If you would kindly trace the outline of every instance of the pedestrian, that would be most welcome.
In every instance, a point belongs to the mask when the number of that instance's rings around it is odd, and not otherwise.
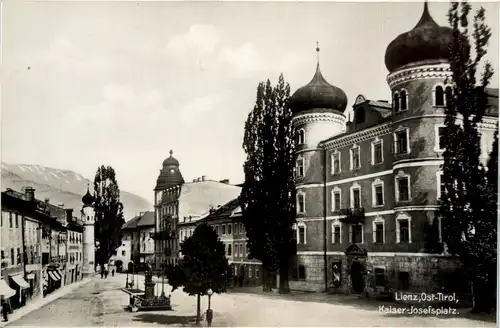
[[[112,277],[114,277],[114,276],[115,271],[113,267],[111,274],[112,272]]]
[[[106,269],[104,272],[105,279],[107,279],[108,273],[108,272]]]
[[[2,321],[7,322],[8,320],[8,311],[7,304],[5,300],[4,295],[1,295],[0,303],[2,315]]]
[[[104,277],[104,268],[102,265],[100,268],[101,279],[105,278]]]

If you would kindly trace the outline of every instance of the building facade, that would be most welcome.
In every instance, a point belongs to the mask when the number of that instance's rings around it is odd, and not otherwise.
[[[155,232],[151,234],[155,241],[155,249],[156,269],[162,268],[162,264],[176,264],[179,259],[179,253],[180,249],[179,242],[179,223],[183,222],[199,220],[203,214],[207,213],[210,208],[216,207],[226,203],[239,195],[241,187],[236,186],[229,184],[229,180],[214,181],[208,179],[204,176],[195,179],[191,182],[185,183],[179,168],[179,163],[177,159],[173,158],[173,152],[170,150],[170,157],[163,162],[163,167],[158,178],[155,190]]]
[[[214,228],[220,239],[225,245],[226,256],[230,265],[230,269],[227,275],[229,286],[257,286],[262,284],[262,267],[260,261],[248,258],[247,243],[247,239],[244,225],[242,221],[242,214],[238,198],[236,198],[217,208],[211,210],[194,224],[207,224]],[[185,238],[192,235],[193,228],[188,226],[189,234],[184,235]]]
[[[291,288],[348,293],[407,291],[432,291],[442,288],[440,275],[444,272],[457,272],[460,263],[454,258],[427,247],[432,229],[436,229],[437,243],[441,242],[440,220],[436,215],[441,187],[440,181],[443,149],[441,138],[443,131],[446,103],[453,94],[452,86],[446,84],[452,74],[448,59],[448,45],[452,39],[452,30],[434,23],[426,3],[420,20],[414,29],[398,36],[387,48],[385,58],[389,73],[387,81],[393,96],[392,102],[369,100],[359,94],[353,105],[354,117],[352,122],[346,122],[347,97],[342,90],[329,84],[322,75],[318,65],[314,78],[309,84],[297,90],[290,99],[296,136],[297,242],[297,278],[291,282]],[[488,157],[498,119],[498,90],[489,91],[491,108],[481,124],[483,160]],[[417,44],[411,42],[411,35],[417,35],[424,41]]]

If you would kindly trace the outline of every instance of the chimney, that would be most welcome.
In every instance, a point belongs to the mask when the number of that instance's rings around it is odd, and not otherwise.
[[[64,203],[59,203],[58,205],[59,207],[64,208]]]
[[[219,181],[220,183],[229,184],[229,179],[224,179]]]
[[[192,182],[197,182],[197,179],[195,177]]]
[[[206,177],[204,174],[201,178],[202,181],[206,181]]]
[[[35,189],[34,189],[31,187],[27,186],[22,188],[24,192],[25,198],[25,200],[30,202],[34,201],[34,195]]]
[[[49,198],[45,198],[44,200],[47,205],[50,201],[50,199]]]
[[[199,176],[196,180],[196,182],[200,182],[201,180],[201,178]]]
[[[74,221],[73,220],[73,216],[72,218],[73,210],[74,209],[65,209],[66,214],[66,218],[68,222]]]

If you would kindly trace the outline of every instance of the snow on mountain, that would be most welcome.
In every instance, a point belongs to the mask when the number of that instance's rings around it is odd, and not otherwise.
[[[85,194],[88,181],[92,187],[92,182],[81,175],[72,171],[52,168],[37,165],[15,164],[10,164],[3,162],[1,164],[1,190],[4,191],[7,187],[20,192],[23,186],[32,186],[35,190],[35,198],[42,200],[49,198],[51,203],[56,205],[63,204],[67,208],[73,208],[76,216],[82,208],[81,197]],[[121,190],[120,195],[121,200],[124,206],[124,212],[125,220],[129,220],[138,213],[153,209],[152,203],[137,195]]]

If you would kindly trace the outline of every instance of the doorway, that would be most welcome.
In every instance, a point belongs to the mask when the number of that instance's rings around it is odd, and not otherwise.
[[[351,266],[350,274],[351,278],[352,287],[352,291],[357,294],[361,294],[364,290],[364,272],[365,270],[363,264],[358,261],[359,260],[354,260]]]

